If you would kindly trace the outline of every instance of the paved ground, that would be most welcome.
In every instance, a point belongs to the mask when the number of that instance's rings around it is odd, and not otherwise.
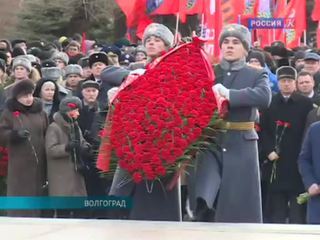
[[[102,240],[112,239],[123,240],[184,240],[188,239],[197,240],[207,240],[211,239],[220,240],[320,240],[320,226],[302,225],[285,225],[241,224],[199,223],[185,222],[181,223],[173,222],[155,222],[108,220],[72,220],[50,219],[6,218],[4,217],[0,219],[0,230],[1,240],[7,239],[12,240],[61,240],[66,239],[70,240],[74,239],[79,240],[85,239]]]

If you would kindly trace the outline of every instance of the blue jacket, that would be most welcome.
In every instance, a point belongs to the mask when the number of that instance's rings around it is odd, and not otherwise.
[[[279,92],[278,83],[276,75],[272,73],[270,69],[266,66],[265,69],[267,72],[269,80],[269,85],[273,94],[277,93]]]
[[[320,184],[320,137],[319,139],[320,133],[320,122],[315,122],[309,128],[303,143],[298,162],[299,170],[303,180],[306,189],[308,189],[313,183]],[[320,195],[313,197],[308,201],[307,216],[307,222],[313,224],[320,224]]]

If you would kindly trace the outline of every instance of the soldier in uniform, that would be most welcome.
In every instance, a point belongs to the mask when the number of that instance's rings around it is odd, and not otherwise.
[[[266,108],[271,102],[271,91],[269,86],[267,74],[264,70],[251,67],[246,64],[246,60],[251,42],[251,36],[249,31],[246,27],[236,24],[231,24],[224,27],[219,40],[222,53],[222,59],[219,65],[215,67],[216,77],[216,83],[213,87],[213,91],[229,100],[229,114],[221,126],[226,132],[217,136],[221,150],[216,152],[207,151],[200,154],[193,168],[189,170],[189,187],[191,208],[195,211],[196,221],[240,222],[247,222],[258,223],[262,222],[261,197],[257,142],[258,137],[254,127],[254,122],[258,116],[257,108]]]

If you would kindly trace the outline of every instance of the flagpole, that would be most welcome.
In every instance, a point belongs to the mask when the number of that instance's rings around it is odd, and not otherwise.
[[[175,35],[175,44],[179,43],[178,42],[178,36],[179,22],[180,15],[179,11],[176,15],[176,20]]]
[[[307,33],[305,29],[303,33],[304,33],[304,44],[306,47],[307,43]]]
[[[276,36],[276,31],[277,30],[273,29],[273,41],[271,42],[275,42]]]
[[[200,37],[201,37],[205,38],[205,34],[203,33],[204,27],[204,13],[202,13],[201,18],[201,28]]]
[[[239,13],[238,18],[238,24],[241,24],[241,15]]]

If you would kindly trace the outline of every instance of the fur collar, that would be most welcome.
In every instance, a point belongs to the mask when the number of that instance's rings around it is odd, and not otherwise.
[[[15,98],[12,98],[8,100],[6,104],[9,111],[12,112],[18,111],[22,113],[38,113],[42,111],[43,109],[41,100],[37,98],[34,98],[34,100],[33,104],[29,107],[27,107],[18,102]]]
[[[246,64],[245,58],[240,59],[236,61],[232,62],[227,61],[223,58],[220,63],[222,69],[226,71],[237,71],[244,67]]]

